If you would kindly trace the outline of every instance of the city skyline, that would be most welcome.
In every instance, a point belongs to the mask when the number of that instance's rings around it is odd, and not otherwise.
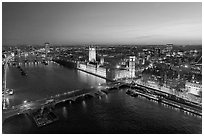
[[[3,45],[12,44],[41,44],[47,41],[56,44],[66,44],[70,45],[77,44],[88,44],[92,43],[97,44],[161,44],[172,43],[175,45],[185,45],[202,44],[202,2],[188,3],[141,3],[137,2],[131,3],[24,3],[9,3],[3,2],[2,7],[2,41]]]

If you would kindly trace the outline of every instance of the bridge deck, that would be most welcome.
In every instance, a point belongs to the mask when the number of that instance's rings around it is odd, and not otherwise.
[[[14,106],[5,110],[3,110],[2,115],[2,122],[6,119],[12,116],[19,115],[17,114],[22,114],[34,109],[37,109],[43,106],[49,105],[49,102],[55,105],[58,103],[68,101],[68,100],[75,101],[77,98],[87,96],[85,95],[89,95],[94,96],[96,92],[96,91],[93,87],[92,89],[88,89],[76,90],[70,92],[66,92],[62,94],[58,94],[54,96],[49,96],[51,97],[45,98],[40,100],[32,101],[22,104]]]

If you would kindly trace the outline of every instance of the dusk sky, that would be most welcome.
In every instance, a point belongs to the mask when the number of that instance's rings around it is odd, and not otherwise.
[[[2,40],[3,44],[42,44],[45,42],[49,42],[55,44],[90,44],[88,43],[97,44],[164,44],[168,43],[179,44],[202,44],[202,3],[136,3],[138,2],[130,3],[11,3],[2,3],[3,16],[2,17]]]

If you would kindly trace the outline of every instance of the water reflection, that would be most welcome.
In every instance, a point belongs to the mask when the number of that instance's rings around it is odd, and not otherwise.
[[[77,73],[79,77],[80,81],[85,82],[90,81],[88,82],[90,86],[91,85],[95,87],[96,86],[98,86],[99,82],[101,84],[106,83],[106,80],[93,75],[88,74],[82,71],[77,71]]]
[[[86,108],[86,103],[84,99],[82,102],[83,108]]]
[[[53,133],[53,131],[60,133],[118,133],[177,133],[201,133],[202,129],[202,120],[198,118],[191,116],[187,116],[188,113],[183,114],[164,107],[152,102],[145,99],[140,98],[136,98],[130,97],[123,92],[121,93],[110,93],[107,95],[103,95],[101,100],[95,99],[83,101],[79,103],[73,103],[72,106],[67,106],[62,105],[56,109],[57,115],[59,115],[59,123],[54,123],[45,127],[39,128],[37,133]],[[5,133],[15,133],[19,132],[30,133],[36,133],[35,127],[29,127],[27,122],[28,121],[21,117],[20,119],[13,119],[4,123],[3,127]],[[22,131],[18,129],[23,125]],[[108,99],[109,104],[105,103]]]
[[[63,117],[67,119],[67,113],[68,115],[67,111],[67,107],[64,106],[62,109]]]
[[[39,65],[34,65],[34,63],[32,62],[26,64],[21,66],[26,72],[28,76],[26,77],[21,75],[18,69],[14,66],[10,66],[7,71],[7,87],[15,89],[15,90],[14,94],[15,98],[10,104],[15,105],[21,104],[23,100],[27,99],[28,100],[35,100],[42,99],[45,97],[54,95],[59,93],[63,93],[66,91],[71,91],[76,89],[89,88],[90,88],[90,86],[96,87],[100,82],[101,84],[106,82],[106,80],[86,73],[84,72],[73,69],[69,69],[61,66],[53,62],[49,62],[49,64],[45,65],[39,62]]]
[[[109,103],[109,99],[108,95],[105,95],[105,102]]]

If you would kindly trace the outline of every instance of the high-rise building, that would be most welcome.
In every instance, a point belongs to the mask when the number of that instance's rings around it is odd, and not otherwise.
[[[47,54],[50,50],[49,45],[50,47],[50,43],[45,43],[45,52],[46,56]]]
[[[95,62],[96,60],[96,48],[94,47],[89,47],[89,62]]]
[[[133,78],[135,77],[135,63],[136,57],[134,56],[129,56],[129,67],[130,77]]]

